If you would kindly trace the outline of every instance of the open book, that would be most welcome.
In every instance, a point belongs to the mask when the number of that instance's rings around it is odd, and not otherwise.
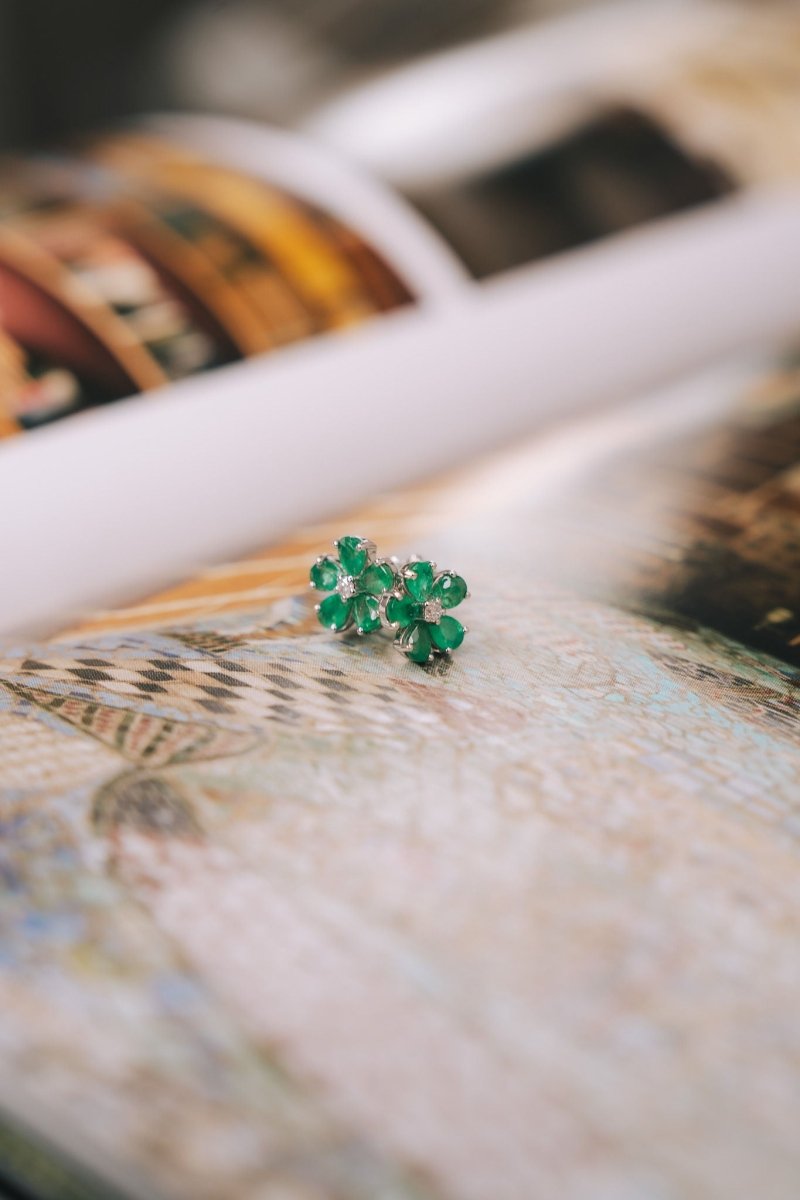
[[[797,188],[737,170],[723,137],[713,176],[726,184],[613,235],[598,218],[593,245],[547,256],[524,241],[529,261],[474,281],[445,236],[454,192],[419,195],[441,234],[405,199],[294,138],[209,119],[164,118],[94,143],[83,158],[21,167],[0,230],[7,344],[0,491],[3,501],[0,684],[0,1113],[0,1184],[10,1196],[526,1200],[530,1197],[795,1197],[800,1170],[798,1143],[800,560],[798,458],[800,375],[789,338],[800,315]],[[469,582],[464,645],[420,667],[397,652],[389,635],[338,636],[320,627],[308,589],[310,564],[345,533],[460,571]],[[533,178],[608,138],[627,95],[538,150]],[[671,151],[696,183],[692,140],[675,125]],[[638,106],[636,138],[662,136]]]

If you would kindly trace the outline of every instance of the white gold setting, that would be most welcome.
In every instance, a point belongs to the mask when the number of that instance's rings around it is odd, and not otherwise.
[[[387,606],[391,599],[400,599],[403,595],[397,588],[383,593],[380,600],[379,609],[379,615],[383,628],[395,631],[399,628],[398,622],[393,622],[389,620],[387,613]]]

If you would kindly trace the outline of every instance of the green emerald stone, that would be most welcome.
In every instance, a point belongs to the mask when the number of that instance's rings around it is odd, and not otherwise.
[[[406,588],[410,595],[418,602],[422,602],[428,598],[433,584],[433,568],[431,563],[426,561],[408,563],[403,569],[403,576]]]
[[[396,645],[406,654],[408,658],[417,663],[425,663],[429,660],[431,653],[430,627],[421,622],[414,622],[400,634],[396,640]]]
[[[463,625],[453,617],[443,616],[438,624],[427,626],[432,643],[438,650],[445,651],[454,650],[462,644],[465,633]]]
[[[340,568],[334,557],[326,556],[313,564],[310,570],[310,581],[315,588],[324,591],[333,591],[337,585]]]
[[[386,604],[386,617],[389,622],[404,628],[420,616],[420,606],[409,597],[398,598],[393,595]]]
[[[464,600],[468,589],[465,580],[457,574],[446,572],[438,577],[432,589],[431,596],[440,600],[444,609],[452,609]]]
[[[354,536],[347,536],[339,539],[336,543],[340,561],[345,574],[352,576],[359,576],[364,570],[367,564],[368,556],[366,548],[362,545],[364,539]]]
[[[373,596],[380,596],[394,586],[394,573],[390,565],[386,563],[373,563],[366,567],[358,582],[359,590],[368,593]]]
[[[362,593],[356,596],[353,602],[353,614],[356,627],[359,633],[370,633],[380,628],[379,601],[375,596]]]
[[[336,592],[322,600],[317,613],[320,624],[335,631],[340,631],[347,627],[351,620],[353,604],[352,600],[343,600]]]

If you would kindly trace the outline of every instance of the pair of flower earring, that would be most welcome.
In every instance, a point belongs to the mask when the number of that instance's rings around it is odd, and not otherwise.
[[[469,596],[465,579],[451,571],[437,571],[435,563],[415,557],[402,564],[395,558],[379,558],[373,541],[349,535],[334,542],[336,555],[320,555],[310,569],[311,588],[330,594],[315,607],[320,624],[339,633],[352,629],[359,635],[369,634],[383,627],[393,631],[395,648],[417,663],[425,664],[436,654],[448,655],[461,645],[467,628],[448,613]]]

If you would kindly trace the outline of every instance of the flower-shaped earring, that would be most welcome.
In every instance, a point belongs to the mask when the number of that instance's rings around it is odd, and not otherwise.
[[[395,579],[393,567],[383,560],[376,559],[376,545],[367,539],[347,535],[334,542],[338,557],[330,555],[320,556],[310,568],[310,584],[316,590],[333,593],[315,606],[318,618],[322,625],[335,631],[344,631],[354,626],[358,634],[367,634],[380,628],[380,597],[394,586]]]
[[[408,656],[412,661],[423,664],[429,661],[433,654],[449,654],[461,645],[468,628],[447,613],[469,596],[466,581],[452,571],[437,572],[435,564],[429,561],[411,560],[399,568],[394,586],[391,591],[383,595],[380,605],[380,612],[383,623],[395,631],[394,647]]]

